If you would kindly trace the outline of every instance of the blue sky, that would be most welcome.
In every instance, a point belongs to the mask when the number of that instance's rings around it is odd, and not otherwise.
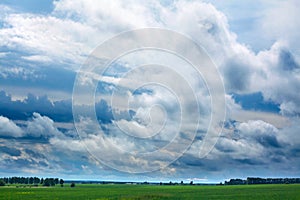
[[[300,4],[297,0],[280,1],[217,1],[213,0],[197,1],[127,1],[104,1],[80,0],[75,2],[70,0],[52,1],[5,1],[0,1],[0,166],[1,176],[11,176],[16,175],[59,176],[69,179],[88,179],[158,181],[181,180],[188,181],[213,182],[238,177],[244,178],[248,176],[277,177],[300,177],[300,137],[299,133],[300,71],[299,29],[300,25],[297,15]],[[162,51],[144,51],[127,54],[119,58],[105,71],[95,90],[95,105],[81,104],[80,112],[87,112],[95,107],[97,123],[95,127],[88,119],[73,121],[74,101],[73,87],[78,73],[91,53],[102,43],[122,32],[145,27],[163,28],[184,34],[203,47],[214,63],[224,84],[226,105],[226,115],[223,128],[216,143],[205,157],[198,156],[210,123],[212,112],[210,91],[205,84],[188,65],[177,57]],[[180,145],[166,153],[176,156],[175,161],[163,153],[151,157],[135,157],[135,155],[162,148],[174,139],[172,134],[178,131],[182,144],[196,126],[195,136],[187,151],[177,154],[185,147]],[[77,131],[79,126],[92,131],[101,129],[101,135],[91,136],[84,138]],[[135,87],[145,80],[170,83],[169,87],[142,85],[137,91]],[[168,65],[172,67],[150,69],[146,67],[135,67],[146,63]],[[153,172],[135,173],[134,165],[148,172],[154,164],[163,166]],[[189,108],[189,115],[185,122],[177,123],[182,117],[181,108]],[[173,80],[177,76],[182,76],[189,85],[175,83],[182,79]],[[87,91],[82,91],[76,98],[88,99]],[[129,113],[123,107],[128,93]],[[196,110],[192,99],[195,95],[198,100]],[[191,86],[193,94],[181,88]],[[175,94],[170,89],[175,88],[181,94]],[[160,133],[154,136],[150,134],[153,130]],[[194,119],[200,113],[199,124]],[[168,71],[173,67],[177,74]],[[106,156],[97,157],[97,153]],[[121,43],[116,49],[123,47]],[[115,101],[111,101],[112,95]]]

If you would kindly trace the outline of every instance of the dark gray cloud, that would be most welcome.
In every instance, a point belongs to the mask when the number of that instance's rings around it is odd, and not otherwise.
[[[29,155],[31,157],[38,158],[42,158],[42,159],[46,158],[44,155],[39,152],[35,151],[34,151],[31,149],[25,149],[25,153]]]
[[[219,164],[220,162],[220,160],[209,159],[207,158],[199,159],[199,157],[189,154],[185,154],[174,163],[171,166],[182,168],[182,169],[187,168],[197,168],[209,173],[217,171],[220,171],[223,167]]]
[[[273,147],[277,148],[281,147],[281,143],[280,145],[277,139],[274,135],[264,135],[262,136],[258,136],[256,139],[256,141],[260,143],[262,145],[266,147]]]
[[[11,156],[19,156],[21,155],[21,151],[19,149],[7,147],[5,146],[0,146],[0,152],[7,154]]]
[[[52,101],[46,96],[36,96],[32,94],[28,94],[24,100],[12,100],[12,97],[5,92],[0,90],[0,116],[2,115],[7,117],[13,120],[25,120],[30,119],[34,112],[36,112],[45,115],[57,122],[73,122],[72,105],[71,99],[65,100]],[[95,104],[98,120],[104,123],[110,123],[113,117],[111,109],[107,103],[107,102],[102,99]]]
[[[235,58],[228,59],[224,65],[223,67],[223,71],[225,83],[226,90],[229,92],[234,91],[243,91],[247,90],[250,84],[251,76],[251,72],[249,68],[249,63],[246,63],[237,57],[233,57]]]
[[[293,55],[289,50],[283,49],[282,49],[279,54],[279,58],[277,59],[279,59],[278,64],[280,68],[287,71],[291,71],[299,68],[300,67],[298,63],[296,61]]]
[[[72,121],[72,111],[71,100],[67,100],[55,101],[53,102],[49,100],[47,96],[36,96],[32,94],[28,94],[28,95],[23,101],[19,100],[12,100],[11,96],[7,94],[3,91],[0,91],[0,115],[6,116],[11,119],[16,120],[26,120],[32,116],[33,112],[37,112],[50,117],[57,121],[61,121],[68,122]]]

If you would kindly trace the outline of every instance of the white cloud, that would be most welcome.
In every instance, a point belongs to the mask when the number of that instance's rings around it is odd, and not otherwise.
[[[23,130],[12,121],[6,117],[0,116],[0,134],[1,136],[18,137],[22,137],[24,134]]]
[[[300,77],[299,64],[295,60],[284,43],[278,42],[272,46],[270,50],[261,52],[257,55],[257,59],[260,61],[260,65],[257,67],[257,71],[255,75],[252,80],[252,89],[258,91],[262,91],[265,99],[270,99],[276,103],[280,104],[281,112],[285,114],[292,114],[299,113],[299,108],[291,105],[297,105],[300,100],[300,96],[297,92],[300,88]]]
[[[229,156],[231,160],[232,159],[252,159],[254,160],[259,159],[263,159],[260,157],[264,152],[265,149],[259,143],[250,141],[245,139],[235,140],[224,138],[223,138],[218,142],[217,146],[219,146],[216,148],[221,148],[221,152],[219,152],[219,156],[223,157],[224,156]],[[214,153],[215,152],[211,153],[214,154]]]
[[[61,151],[65,151],[65,150],[69,151],[73,153],[77,152],[86,153],[87,151],[87,150],[83,142],[83,141],[77,139],[71,138],[67,138],[67,137],[63,139],[62,138],[55,137],[51,138],[50,137],[49,143],[55,147],[55,148],[60,150]]]
[[[0,58],[2,58],[2,59],[6,57],[8,54],[7,52],[0,52]]]
[[[0,76],[2,76],[2,78],[7,79],[12,78],[19,77],[24,80],[31,80],[35,79],[40,78],[40,75],[33,69],[29,69],[25,67],[1,67],[0,70]]]
[[[278,133],[278,129],[272,125],[260,120],[255,120],[257,121],[250,120],[252,121],[244,122],[240,123],[237,127],[237,131],[238,130],[242,132],[241,135],[249,137],[247,136],[253,137],[265,135],[274,135]]]
[[[47,138],[54,137],[61,138],[63,137],[63,133],[58,130],[55,125],[53,120],[46,116],[42,116],[38,113],[33,113],[33,116],[32,120],[27,121],[23,122],[19,121],[24,127],[19,126],[17,125],[11,120],[5,117],[1,116],[0,117],[0,134],[1,136],[22,137],[26,136],[39,137],[43,137]]]
[[[22,56],[22,58],[29,61],[44,62],[48,63],[48,62],[52,61],[51,58],[50,58],[46,56],[37,55],[34,55],[30,56]]]
[[[90,50],[103,41],[117,33],[127,30],[144,27],[164,27],[187,34],[206,48],[211,53],[212,53],[218,62],[222,61],[224,56],[227,56],[227,49],[241,52],[248,50],[235,41],[236,36],[228,30],[228,24],[225,16],[220,12],[215,9],[212,5],[200,2],[191,2],[179,1],[173,4],[164,6],[154,1],[137,3],[125,3],[122,1],[106,2],[82,1],[75,2],[67,0],[54,2],[55,7],[53,12],[50,16],[46,16],[29,14],[16,14],[10,13],[4,18],[5,22],[8,26],[0,30],[1,39],[0,44],[13,48],[23,48],[27,51],[47,56],[54,60],[61,62],[68,62],[81,63]]]
[[[70,20],[57,18],[52,16],[38,16],[31,14],[10,14],[5,18],[5,22],[10,26],[0,29],[0,42],[1,46],[6,46],[13,49],[22,49],[33,54],[39,54],[39,57],[33,56],[26,58],[28,59],[33,60],[50,57],[56,63],[64,64],[66,63],[77,64],[82,62],[84,58],[83,56],[89,52],[90,48],[89,46],[83,43],[84,42],[88,43],[89,38],[86,34],[85,38],[80,38],[87,33],[95,34],[92,28]]]
[[[62,135],[62,134],[54,125],[54,121],[46,116],[42,116],[38,113],[33,113],[33,117],[32,121],[28,121],[26,131],[28,135],[36,137],[46,137],[46,138],[55,136],[56,137],[61,137]]]
[[[107,31],[110,33],[115,33],[136,27],[149,26],[150,24],[154,25],[156,23],[155,18],[155,14],[151,8],[158,4],[152,2],[142,2],[130,1],[126,2],[122,1],[106,2],[96,2],[91,0],[74,2],[69,0],[62,0],[54,3],[55,6],[54,13],[65,16],[72,19],[73,18],[78,20],[83,23],[96,28],[101,31]]]
[[[264,11],[262,19],[258,23],[259,30],[266,39],[271,40],[283,40],[288,42],[290,48],[294,51],[300,60],[299,39],[299,31],[300,23],[298,19],[298,9],[300,5],[300,2],[296,0],[288,0],[286,1],[276,1],[271,3],[269,7]]]
[[[281,72],[277,67],[284,44],[276,42],[270,50],[260,52],[256,54],[244,45],[237,42],[237,36],[230,30],[226,16],[210,4],[199,2],[178,1],[165,5],[153,1],[133,4],[120,1],[109,2],[79,1],[75,3],[69,0],[55,1],[53,12],[48,16],[29,14],[15,14],[8,11],[3,19],[7,25],[0,30],[0,44],[13,48],[21,48],[34,54],[24,59],[45,61],[49,58],[56,63],[72,63],[75,70],[82,63],[92,48],[117,33],[135,28],[147,27],[151,26],[168,28],[186,34],[205,48],[222,72],[227,91],[244,93],[256,91],[262,91],[266,99],[270,99],[281,105],[282,113],[296,113],[300,111],[294,105],[300,100],[293,91],[299,88],[299,72],[287,73],[280,78]],[[267,29],[273,33],[277,33],[277,19],[275,23],[273,15],[279,13],[283,24],[288,26],[279,26],[280,37],[282,30],[288,29],[290,34],[297,35],[298,23],[287,23],[295,20],[294,11],[296,1],[290,1],[286,3],[275,3],[270,6],[273,10],[266,14],[265,24],[270,25]],[[293,7],[291,16],[285,15],[285,10]],[[293,45],[288,41],[287,50]],[[275,41],[282,38],[274,35]],[[278,8],[280,12],[273,8]]]

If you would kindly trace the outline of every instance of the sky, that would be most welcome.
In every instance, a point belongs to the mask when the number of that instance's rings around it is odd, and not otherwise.
[[[1,0],[0,5],[0,176],[51,176],[72,179],[149,181],[219,182],[232,178],[245,178],[250,176],[269,177],[300,177],[300,104],[300,31],[300,22],[297,18],[300,2],[295,0],[223,1],[210,0],[196,1],[185,0],[173,1],[135,1],[49,0],[41,1],[33,0],[15,1]]]

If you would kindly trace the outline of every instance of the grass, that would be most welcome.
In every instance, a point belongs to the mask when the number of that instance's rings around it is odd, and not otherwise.
[[[77,184],[75,188],[72,188],[67,185],[63,188],[59,186],[46,188],[44,187],[22,187],[10,186],[0,187],[0,199],[37,199],[41,200],[46,199],[69,199],[73,200],[80,199],[88,199],[109,200],[114,199],[127,200],[132,199],[136,200],[141,199],[190,199],[220,199],[224,200],[228,199],[232,200],[237,199],[261,199],[276,200],[286,199],[293,200],[300,199],[300,184],[282,185],[249,185],[227,186],[179,186],[181,185],[175,186],[131,185],[108,185],[86,184]]]

